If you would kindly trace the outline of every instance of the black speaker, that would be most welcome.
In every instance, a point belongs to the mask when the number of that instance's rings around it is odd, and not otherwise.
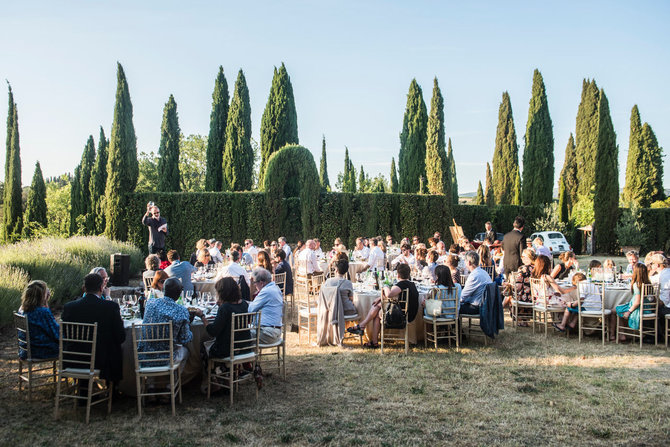
[[[116,253],[110,255],[110,284],[114,286],[127,286],[129,282],[130,255],[126,254]]]

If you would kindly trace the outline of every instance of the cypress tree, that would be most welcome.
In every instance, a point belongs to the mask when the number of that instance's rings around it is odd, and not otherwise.
[[[327,170],[326,148],[326,144],[325,135],[323,135],[322,142],[322,152],[321,156],[319,173],[320,177],[320,184],[322,189],[326,191],[330,191],[330,187]]]
[[[28,196],[25,217],[26,226],[24,228],[24,234],[27,238],[31,236],[33,227],[30,223],[38,224],[43,228],[47,227],[46,187],[39,161],[36,164],[30,190]]]
[[[23,226],[21,171],[20,149],[17,106],[15,102],[11,108],[13,115],[12,119],[7,120],[12,127],[8,131],[11,135],[9,142],[9,151],[7,175],[4,187],[5,193],[3,208],[4,212],[4,236],[6,241],[13,241],[19,238],[21,234]],[[10,95],[13,101],[13,96],[10,88]]]
[[[458,192],[458,187],[456,171],[455,162],[452,147],[451,140],[449,137],[448,142],[448,149],[447,156],[449,167],[449,173],[451,181],[451,193],[453,204],[458,204],[459,197]]]
[[[616,143],[616,136],[610,115],[608,101],[604,91],[600,89],[597,116],[597,150],[595,160],[596,171],[594,177],[595,182],[594,201],[594,216],[596,224],[596,248],[601,251],[608,252],[613,252],[617,242],[615,229],[618,217],[619,190],[618,175],[618,147]]]
[[[644,181],[645,170],[643,165],[642,142],[642,123],[637,105],[634,105],[631,111],[630,122],[630,129],[629,146],[627,158],[625,182],[623,193],[623,198],[625,202],[633,202],[639,205],[641,198],[645,195],[646,191],[642,192],[642,185]]]
[[[394,157],[392,157],[391,169],[390,174],[390,189],[391,193],[397,193],[399,192],[398,187],[398,181],[396,165]]]
[[[517,181],[517,177],[519,173],[518,158],[518,150],[511,103],[508,92],[503,92],[502,101],[499,108],[499,119],[497,128],[493,161],[493,189],[496,204],[512,204],[515,200]]]
[[[591,192],[595,184],[596,158],[598,139],[598,113],[599,91],[595,81],[583,80],[583,86],[580,105],[578,110],[576,122],[576,133],[575,138],[576,148],[575,152],[576,158],[578,185],[578,196],[588,196]]]
[[[431,102],[431,108],[427,123],[426,144],[426,157],[425,161],[428,192],[432,194],[446,194],[450,188],[448,187],[449,177],[449,169],[445,147],[444,102],[438,83],[435,77]]]
[[[517,170],[514,187],[514,193],[512,203],[512,205],[521,205],[521,182],[519,170],[517,168]]]
[[[347,193],[356,193],[356,171],[354,166],[349,157],[348,150],[345,146],[344,172],[343,170],[342,178],[341,191]]]
[[[6,152],[5,173],[4,180],[6,186],[9,180],[9,171],[11,156],[11,143],[13,124],[15,104],[14,101],[13,92],[11,86],[8,81],[8,109],[6,131]],[[7,197],[3,197],[3,201]],[[5,195],[7,190],[5,188]]]
[[[158,177],[157,192],[180,192],[179,161],[179,150],[180,130],[178,122],[177,105],[172,94],[164,107],[161,129],[161,137],[158,152],[159,157],[157,167]]]
[[[490,207],[495,205],[495,197],[493,187],[493,182],[490,165],[487,161],[486,166],[486,173],[485,182],[486,186],[485,195],[485,204]]]
[[[530,205],[550,203],[553,199],[554,161],[554,143],[552,123],[549,112],[545,87],[542,76],[536,68],[533,76],[532,95],[530,100],[523,158],[523,178],[522,201],[524,205]]]
[[[474,206],[475,205],[484,205],[485,203],[484,195],[482,187],[481,181],[478,182],[478,187],[476,195],[473,201]]]
[[[122,66],[118,63],[116,100],[108,156],[107,170],[108,174],[105,191],[105,221],[106,225],[105,234],[112,239],[125,240],[128,232],[127,224],[125,218],[125,211],[127,207],[127,193],[133,192],[137,183],[139,168],[137,158],[136,136],[132,119],[132,105],[127,81]]]
[[[560,175],[559,186],[559,213],[561,222],[568,222],[572,212],[572,207],[578,201],[577,190],[577,168],[575,150],[575,141],[571,132],[565,151],[565,161]]]
[[[222,168],[223,154],[225,146],[226,131],[229,109],[229,94],[227,82],[224,73],[223,67],[220,65],[212,96],[212,110],[210,116],[210,127],[207,145],[206,158],[207,162],[206,166],[205,191],[221,191],[223,175]]]
[[[251,190],[253,186],[254,151],[251,145],[251,135],[252,129],[250,99],[245,77],[240,68],[236,82],[234,92],[229,111],[226,127],[226,138],[223,159],[223,190],[242,191]]]
[[[399,167],[399,191],[403,193],[414,193],[426,191],[419,191],[420,185],[420,179],[426,177],[426,149],[427,115],[426,106],[422,96],[422,90],[414,78],[410,84],[405,112],[403,120],[403,127],[400,136]]]
[[[103,127],[100,125],[100,132],[97,153],[91,176],[90,185],[89,185],[91,205],[91,211],[94,216],[94,224],[93,231],[96,235],[105,231],[105,219],[103,206],[105,189],[107,178],[107,148],[109,143],[105,136]]]
[[[81,167],[79,164],[75,169],[71,184],[70,209],[70,227],[69,231],[70,235],[77,234],[79,231],[79,227],[77,222],[77,218],[82,215],[81,190]]]
[[[642,135],[644,151],[647,156],[649,168],[649,175],[650,203],[665,199],[665,194],[663,184],[663,155],[662,150],[654,133],[651,126],[647,123],[644,123],[642,131]]]
[[[298,144],[297,114],[295,104],[292,83],[283,62],[278,71],[275,67],[269,98],[262,117],[261,128],[261,161],[259,178],[264,178],[265,167],[270,156],[288,143]]]
[[[85,147],[80,164],[80,193],[79,204],[81,213],[86,218],[84,230],[86,234],[91,234],[94,230],[94,216],[92,212],[90,189],[90,184],[96,157],[95,144],[92,135],[90,135],[85,146]]]
[[[359,192],[363,193],[370,192],[369,190],[368,179],[364,171],[363,165],[362,164],[359,171],[358,190]]]

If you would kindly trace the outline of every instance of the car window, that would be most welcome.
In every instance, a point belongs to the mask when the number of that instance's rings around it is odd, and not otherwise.
[[[549,233],[548,236],[551,239],[562,239],[564,236],[560,233]]]

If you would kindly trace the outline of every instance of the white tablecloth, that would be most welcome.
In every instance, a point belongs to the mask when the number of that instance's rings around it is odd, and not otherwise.
[[[615,306],[627,303],[631,300],[632,294],[629,288],[611,288],[605,287],[605,298],[604,309],[613,309]]]
[[[201,293],[209,292],[215,296],[216,294],[215,286],[215,282],[212,278],[211,280],[193,281],[194,291]]]

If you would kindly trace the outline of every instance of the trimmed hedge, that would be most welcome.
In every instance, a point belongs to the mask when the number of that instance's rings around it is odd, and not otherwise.
[[[134,193],[130,198],[129,241],[145,250],[148,242],[148,230],[140,224],[147,202],[154,201],[161,209],[161,213],[168,221],[167,248],[176,248],[185,259],[193,250],[198,239],[215,237],[227,246],[231,242],[240,242],[250,237],[259,245],[262,240],[285,236],[291,242],[316,236],[323,240],[326,248],[337,237],[341,238],[347,247],[352,247],[356,236],[391,235],[396,239],[418,235],[423,241],[439,230],[446,240],[450,240],[449,227],[454,217],[469,238],[484,230],[484,222],[490,220],[498,232],[510,231],[515,215],[522,214],[527,222],[525,232],[528,236],[533,232],[532,223],[541,212],[541,208],[506,205],[495,207],[465,205],[453,206],[443,196],[376,193],[321,193],[316,205],[309,212],[318,214],[319,224],[314,232],[304,233],[301,212],[301,200],[296,197],[281,199],[281,214],[266,208],[266,194],[261,192],[206,192],[202,193]]]
[[[670,251],[670,208],[641,209],[641,219],[645,228],[647,229],[646,236],[646,242],[641,249],[642,253],[654,250],[664,250],[666,253]]]

